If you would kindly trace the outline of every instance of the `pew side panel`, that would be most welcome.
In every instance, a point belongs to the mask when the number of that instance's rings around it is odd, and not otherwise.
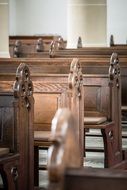
[[[14,116],[12,121],[13,121],[15,126],[17,126],[17,137],[15,137],[15,141],[18,143],[12,143],[17,145],[14,146],[17,146],[17,151],[18,151],[20,155],[19,162],[19,173],[18,188],[21,189],[33,189],[34,187],[34,177],[33,168],[34,164],[33,155],[33,148],[34,144],[33,137],[33,104],[34,102],[32,94],[33,90],[32,82],[31,82],[29,69],[27,65],[25,64],[20,64],[16,72],[16,80],[14,84],[13,83],[15,77],[14,72],[16,68],[16,65],[14,66],[12,74],[11,72],[7,72],[4,76],[4,77],[1,76],[0,90],[2,94],[4,93],[9,94],[14,92],[14,96],[15,100],[14,105],[15,109],[14,110]],[[4,118],[8,120],[4,123],[9,122],[9,115]],[[10,100],[9,99],[5,101],[7,102],[6,103]],[[15,134],[14,131],[13,129],[13,133]],[[6,74],[7,78],[5,76]]]
[[[14,94],[4,93],[0,93],[0,173],[2,177],[3,182],[3,186],[5,189],[12,190],[16,190],[18,186],[18,182],[19,180],[18,175],[20,171],[19,166],[19,160],[18,143],[17,139],[18,135],[18,125],[16,124],[17,120],[17,118],[15,112],[17,102],[16,101],[13,95]]]
[[[39,146],[45,147],[49,147],[51,143],[50,139],[51,125],[51,121],[56,111],[59,107],[67,107],[72,110],[72,111],[75,115],[77,118],[77,131],[78,139],[80,146],[80,150],[82,153],[82,157],[83,159],[83,154],[84,148],[83,143],[84,139],[83,126],[83,98],[81,81],[79,80],[82,80],[81,76],[81,72],[78,64],[78,60],[76,59],[77,60],[73,60],[71,65],[77,70],[75,71],[74,72],[72,67],[70,73],[69,78],[68,80],[68,75],[69,74],[44,74],[33,76],[34,86],[35,109],[35,130],[34,134],[35,150],[36,159],[35,164],[36,164],[38,164],[38,150]],[[69,90],[68,83],[68,81],[69,80],[70,88]],[[37,167],[38,169],[37,165],[35,165],[35,171]]]

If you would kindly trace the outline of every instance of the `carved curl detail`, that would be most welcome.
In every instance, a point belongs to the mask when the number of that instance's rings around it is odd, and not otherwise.
[[[64,41],[62,37],[60,36],[57,41],[58,45],[58,49],[60,50],[65,49],[64,46]]]
[[[82,48],[82,38],[79,36],[77,44],[77,48]]]
[[[20,57],[21,53],[21,48],[22,44],[21,41],[17,40],[16,39],[14,50],[14,56],[15,58]]]
[[[80,97],[81,95],[81,88],[83,81],[83,77],[81,69],[79,62],[80,61],[76,58],[75,57],[72,61],[70,68],[70,72],[68,77],[68,81],[69,87],[70,89],[74,89],[75,87],[77,95],[78,96]]]
[[[39,52],[43,52],[44,50],[44,46],[42,38],[40,38],[37,40],[36,51]]]
[[[52,58],[56,57],[55,56],[57,47],[55,46],[57,46],[56,41],[52,41],[50,45],[49,53],[49,57]]]
[[[120,73],[120,67],[119,63],[118,54],[116,53],[112,53],[110,60],[110,64],[109,71],[110,82],[114,81],[112,80],[116,81],[116,86],[119,87],[119,83]]]
[[[25,63],[21,63],[17,69],[16,74],[16,80],[13,87],[14,93],[14,97],[17,98],[23,98],[24,101],[27,108],[28,110],[30,107],[30,99],[33,94],[33,86],[32,82],[30,78],[30,72],[28,67]]]

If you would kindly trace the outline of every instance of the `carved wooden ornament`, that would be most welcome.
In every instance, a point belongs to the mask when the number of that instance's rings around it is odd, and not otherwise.
[[[16,76],[16,80],[13,86],[14,93],[14,97],[18,98],[22,98],[28,110],[30,107],[30,98],[32,97],[33,93],[33,86],[32,82],[30,78],[30,72],[28,67],[25,63],[21,63],[17,69]]]
[[[76,58],[74,58],[71,63],[69,76],[68,79],[69,88],[71,89],[76,88],[76,90],[77,96],[79,96],[80,98],[81,94],[81,89],[80,89],[82,85],[83,81],[83,77],[81,69],[79,62],[80,61]]]
[[[111,82],[115,79],[115,80],[117,87],[119,87],[119,83],[120,73],[120,67],[119,63],[118,54],[116,53],[112,53],[110,60],[109,75]]]
[[[54,41],[52,41],[50,45],[49,54],[50,58],[54,58],[55,57],[56,49],[56,42]]]
[[[15,58],[20,57],[21,52],[21,48],[22,44],[21,41],[17,40],[16,39],[14,50],[14,57],[17,57]]]
[[[36,50],[37,52],[41,52],[44,51],[44,47],[42,38],[39,38],[37,41]]]

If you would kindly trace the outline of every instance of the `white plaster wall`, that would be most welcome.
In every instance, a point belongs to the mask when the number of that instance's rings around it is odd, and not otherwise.
[[[68,37],[67,39],[68,43],[68,47],[71,48],[71,47],[76,48],[77,46],[77,40],[79,36],[81,36],[83,45],[84,47],[87,46],[104,46],[106,45],[107,35],[106,30],[107,32],[106,25],[107,25],[106,18],[106,0],[68,0],[68,29],[67,27]]]
[[[109,45],[109,39],[111,34],[115,35],[114,36],[114,39],[115,43],[126,43],[127,37],[127,0],[107,0],[107,41]]]
[[[9,43],[8,38],[9,30],[8,15],[8,0],[0,0],[0,57],[9,57]]]
[[[66,40],[67,30],[66,32],[67,26],[66,27],[67,20],[66,22],[67,16],[67,10],[66,6],[67,4],[66,0],[10,0],[10,35],[26,35],[51,34],[55,34],[62,35]]]
[[[16,34],[16,0],[9,0],[9,34],[14,35]]]
[[[9,20],[10,28],[9,26],[10,34],[11,35],[26,35],[47,34],[57,34],[62,35],[66,40],[67,38],[67,5],[69,0],[9,0],[10,5],[9,12],[10,13]],[[113,34],[115,39],[115,43],[125,43],[127,39],[127,10],[126,12],[127,6],[127,0],[107,0],[107,44],[109,44],[109,38],[111,34]],[[95,0],[82,0],[82,4],[83,3],[95,2]],[[78,0],[73,0],[71,1],[77,3],[80,1]],[[99,3],[103,1],[98,0],[98,4]]]

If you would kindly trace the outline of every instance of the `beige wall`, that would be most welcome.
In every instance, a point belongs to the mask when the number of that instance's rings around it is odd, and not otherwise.
[[[106,32],[107,32],[106,25],[106,20],[107,14],[106,16],[107,9],[106,4],[106,0],[69,0],[68,7],[68,31],[67,33],[68,47],[76,47],[78,37],[81,36],[82,38],[83,46],[104,46],[108,43],[106,41],[107,37]]]
[[[8,39],[9,32],[8,13],[8,0],[0,0],[0,57],[9,57],[9,44]]]

